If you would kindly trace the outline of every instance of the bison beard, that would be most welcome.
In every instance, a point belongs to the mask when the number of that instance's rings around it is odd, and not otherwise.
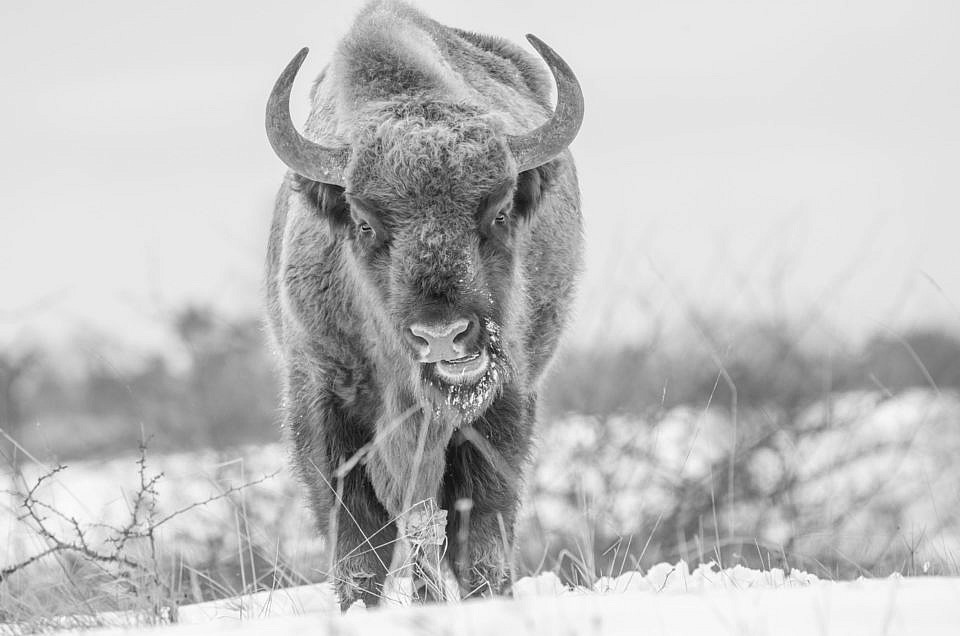
[[[552,71],[559,91],[556,108],[549,108],[550,78],[534,58],[509,42],[441,26],[402,2],[378,1],[365,7],[313,88],[311,114],[302,137],[289,119],[289,90],[305,53],[301,52],[281,75],[268,103],[267,128],[273,148],[291,169],[279,193],[267,252],[268,324],[282,368],[284,422],[292,440],[294,465],[306,488],[321,531],[331,537],[331,571],[344,609],[359,598],[373,606],[383,593],[384,578],[403,564],[422,584],[424,598],[447,598],[443,572],[451,569],[463,595],[504,592],[509,587],[509,565],[523,472],[529,462],[538,388],[565,323],[582,259],[580,204],[574,165],[566,148],[578,130],[583,109],[579,86],[566,64],[538,39],[530,38]]]

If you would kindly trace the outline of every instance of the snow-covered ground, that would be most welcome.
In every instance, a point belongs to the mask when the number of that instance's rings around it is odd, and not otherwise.
[[[528,513],[535,513],[540,527],[552,533],[586,517],[586,507],[611,537],[652,534],[650,529],[675,518],[704,529],[704,536],[739,534],[758,549],[779,553],[780,546],[791,545],[794,553],[817,557],[843,554],[850,563],[875,563],[909,545],[919,561],[957,563],[960,556],[960,432],[960,397],[950,392],[915,389],[892,397],[878,390],[834,394],[794,415],[773,407],[735,412],[722,408],[676,407],[647,420],[633,416],[572,417],[554,423],[543,431]],[[732,496],[731,469],[737,489]]]
[[[635,417],[590,418],[575,416],[542,425],[536,466],[530,475],[524,521],[540,535],[555,539],[591,523],[613,537],[650,536],[659,524],[682,514],[701,514],[701,524],[715,524],[723,536],[737,533],[766,552],[780,553],[780,546],[792,544],[795,553],[815,556],[841,553],[852,562],[867,563],[909,545],[921,571],[924,563],[951,565],[929,573],[956,573],[960,555],[960,466],[954,461],[960,451],[960,397],[917,389],[888,400],[880,392],[841,394],[800,414],[791,427],[778,430],[756,425],[772,415],[740,413],[738,441],[731,440],[729,414],[720,409],[675,408],[650,421]],[[219,452],[207,451],[148,456],[148,474],[164,473],[157,483],[158,514],[162,516],[268,474],[269,478],[235,495],[191,510],[165,524],[158,537],[189,562],[210,557],[211,546],[236,557],[237,514],[254,542],[293,562],[305,563],[322,551],[300,489],[288,472],[287,449],[279,444]],[[75,463],[46,483],[38,493],[45,502],[80,523],[122,525],[138,483],[136,455]],[[16,518],[21,513],[14,500],[0,514],[0,568],[34,552],[45,544]],[[749,487],[749,496],[738,495],[733,506],[713,503],[712,497],[727,496],[730,452],[737,453],[737,479]],[[50,468],[30,463],[23,469],[28,485]],[[708,538],[718,532],[708,525],[704,532]],[[689,494],[706,493],[698,502]]]
[[[189,563],[237,555],[238,534],[248,535],[254,543],[282,551],[282,556],[297,559],[320,553],[322,546],[299,487],[288,471],[287,451],[280,443],[265,446],[233,449],[224,452],[204,451],[147,456],[146,476],[161,475],[156,484],[154,520],[184,509],[190,509],[160,526],[156,538],[162,548],[175,548],[175,553]],[[64,470],[46,480],[38,492],[38,498],[67,517],[78,520],[94,544],[111,533],[108,527],[118,528],[125,525],[131,517],[131,502],[139,489],[138,456],[131,454],[110,459],[69,462]],[[37,552],[46,546],[45,540],[18,518],[24,510],[12,496],[0,509],[0,568]],[[24,483],[31,485],[50,469],[49,465],[28,464],[24,469]],[[72,529],[65,520],[48,515],[50,525],[69,537]],[[230,489],[252,483],[229,497],[217,498]],[[24,488],[7,477],[9,481],[1,487],[5,490]],[[213,498],[209,503],[191,507]]]
[[[782,430],[758,426],[776,413],[739,413],[737,440],[732,440],[730,414],[721,409],[675,408],[653,419],[572,417],[542,426],[538,464],[530,474],[521,538],[532,535],[542,546],[564,532],[577,532],[588,516],[615,536],[653,537],[660,522],[724,481],[731,452],[753,491],[753,499],[737,498],[736,506],[712,511],[702,521],[739,532],[765,563],[765,571],[660,564],[640,573],[624,556],[618,562],[622,576],[596,578],[582,568],[575,578],[590,581],[589,588],[567,588],[550,572],[515,582],[513,600],[473,601],[445,606],[352,610],[342,617],[326,585],[290,586],[323,579],[324,552],[298,486],[287,471],[287,452],[280,444],[220,452],[204,451],[147,457],[147,477],[157,473],[155,520],[185,509],[162,526],[155,537],[166,563],[223,565],[237,580],[210,590],[179,583],[177,625],[162,628],[177,633],[208,633],[213,627],[283,634],[302,629],[317,633],[405,633],[441,631],[445,633],[686,633],[712,626],[724,633],[960,633],[960,578],[874,578],[849,582],[826,582],[794,569],[789,576],[774,568],[782,541],[792,536],[792,554],[783,554],[785,563],[797,567],[793,554],[828,554],[837,562],[908,553],[911,562],[896,561],[892,570],[958,575],[960,550],[960,400],[955,394],[916,390],[890,398],[878,393],[841,394],[808,409]],[[75,519],[93,546],[109,538],[110,529],[126,525],[139,483],[136,454],[100,461],[75,462],[43,483],[36,496],[61,516],[49,516],[50,525],[69,538]],[[14,495],[0,509],[0,569],[42,551],[49,543],[20,519],[23,511]],[[283,589],[203,603],[183,604],[247,590],[257,562],[284,572]],[[22,484],[8,476],[4,488],[21,490],[49,470],[50,465],[27,463]],[[34,565],[25,575],[63,576],[49,558]],[[191,508],[236,486],[266,477],[255,485]],[[828,579],[837,576],[809,558],[807,569]],[[132,615],[122,612],[100,618],[130,622]],[[535,571],[555,569],[553,562],[536,568],[536,559],[526,565]],[[141,605],[117,603],[120,610]]]
[[[588,634],[701,635],[707,633],[755,635],[831,634],[954,635],[960,633],[960,578],[906,578],[895,576],[883,579],[832,583],[802,572],[760,571],[739,567],[724,569],[705,564],[692,571],[683,563],[657,565],[645,573],[627,572],[613,579],[600,579],[592,588],[566,589],[552,573],[522,579],[515,584],[515,598],[369,610],[356,606],[341,616],[330,588],[323,584],[269,592],[180,608],[176,624],[156,628],[150,633],[186,635],[220,632],[251,634],[472,634]],[[117,626],[93,633],[120,634],[137,632],[136,626]]]

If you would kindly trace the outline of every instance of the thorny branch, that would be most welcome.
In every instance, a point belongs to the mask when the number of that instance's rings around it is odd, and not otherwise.
[[[82,524],[74,517],[65,514],[38,498],[38,490],[67,467],[59,464],[42,475],[23,493],[10,493],[19,497],[23,513],[17,518],[27,524],[48,544],[47,548],[21,561],[0,569],[0,582],[43,559],[52,555],[72,553],[100,567],[109,567],[151,577],[154,584],[161,585],[157,564],[156,533],[163,526],[172,520],[194,509],[228,497],[235,493],[275,477],[279,471],[264,476],[259,479],[228,488],[202,501],[195,502],[157,519],[156,512],[158,495],[156,486],[164,473],[148,475],[145,443],[141,443],[137,460],[139,484],[130,504],[129,516],[124,524],[119,527],[98,523]],[[88,533],[95,528],[107,530],[109,534],[103,542],[103,547],[92,546],[88,540]],[[135,558],[130,555],[130,543],[136,540],[146,540],[147,557]],[[70,527],[68,532],[53,528],[52,519],[58,519]]]

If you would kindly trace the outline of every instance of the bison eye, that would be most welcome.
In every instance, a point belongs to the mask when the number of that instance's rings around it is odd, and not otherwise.
[[[372,237],[375,233],[373,227],[369,223],[365,222],[358,223],[358,229],[361,235],[368,237]]]
[[[499,212],[492,222],[497,225],[502,225],[506,224],[507,218],[505,212]]]

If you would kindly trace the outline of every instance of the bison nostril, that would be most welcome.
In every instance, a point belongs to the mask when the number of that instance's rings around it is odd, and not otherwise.
[[[408,341],[416,351],[421,352],[429,349],[429,341],[415,332],[413,326],[412,328],[407,329],[405,334]]]
[[[478,328],[478,324],[476,319],[471,317],[462,330],[454,336],[453,340],[454,344],[469,348],[476,339],[476,335]]]

